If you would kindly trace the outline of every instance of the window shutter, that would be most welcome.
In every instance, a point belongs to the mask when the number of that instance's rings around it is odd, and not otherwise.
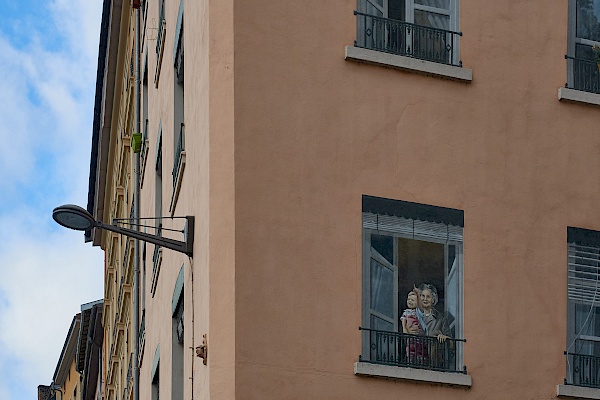
[[[573,243],[568,243],[568,300],[572,302],[589,305],[600,302],[600,247],[592,246],[586,246]]]
[[[363,228],[373,229],[379,231],[395,233],[406,235],[418,240],[427,240],[458,241],[462,242],[463,238],[463,228],[460,226],[449,225],[442,223],[432,222],[387,215],[374,214],[367,212],[363,212]]]

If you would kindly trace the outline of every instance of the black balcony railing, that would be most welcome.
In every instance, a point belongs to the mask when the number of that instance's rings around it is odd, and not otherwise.
[[[156,43],[156,53],[159,54],[162,48],[163,35],[163,31],[165,23],[165,7],[164,0],[161,0],[159,7],[159,12],[158,27]]]
[[[360,356],[359,360],[371,363],[451,372],[466,373],[466,368],[462,368],[458,363],[457,355],[461,350],[462,343],[467,341],[463,339],[448,338],[441,343],[437,337],[423,336],[369,329],[360,327],[368,339],[370,354]]]
[[[354,46],[378,51],[406,56],[448,65],[463,66],[457,55],[459,38],[463,33],[441,29],[422,26],[402,21],[365,14],[355,11],[354,13],[357,17],[357,38]]]
[[[600,357],[582,354],[565,352],[567,360],[567,370],[568,376],[564,383],[578,386],[582,386],[600,388]]]
[[[141,322],[139,330],[138,343],[138,364],[141,364],[141,361],[144,350],[145,344],[145,309],[142,313]]]
[[[148,125],[149,121],[146,117],[142,135],[142,145],[140,154],[141,158],[141,161],[144,162],[145,156],[147,149],[146,141],[148,140]]]
[[[174,164],[172,173],[173,183],[173,187],[175,188],[177,181],[178,176],[181,165],[181,161],[182,153],[185,149],[184,144],[185,146],[185,132],[184,125],[185,124],[181,123],[179,133],[176,139],[174,157]]]
[[[600,93],[600,74],[598,64],[596,61],[587,59],[578,58],[566,55],[565,57],[570,65],[570,68],[572,72],[572,82],[567,83],[567,87],[577,90],[595,93]]]

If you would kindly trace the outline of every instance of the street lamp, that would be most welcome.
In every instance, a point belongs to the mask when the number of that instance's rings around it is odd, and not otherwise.
[[[106,224],[100,221],[96,221],[88,211],[77,205],[67,204],[55,208],[52,213],[53,219],[59,224],[67,228],[76,230],[83,231],[93,228],[98,228],[103,229],[144,241],[159,246],[183,253],[191,257],[193,253],[194,223],[194,217],[190,216],[182,217],[186,219],[186,223],[183,231],[184,237],[184,241],[176,240],[131,229],[118,226],[114,224]]]

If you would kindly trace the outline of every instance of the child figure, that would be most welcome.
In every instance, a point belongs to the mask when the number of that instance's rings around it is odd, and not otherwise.
[[[423,336],[423,339],[415,336],[405,336],[406,343],[406,351],[409,363],[414,364],[423,364],[428,358],[428,353],[426,345],[426,328],[425,328],[423,312],[421,309],[420,296],[419,290],[415,286],[412,291],[407,294],[407,309],[405,309],[401,317],[402,329],[404,334],[409,334],[412,330],[414,333],[414,327],[418,328],[417,336]]]

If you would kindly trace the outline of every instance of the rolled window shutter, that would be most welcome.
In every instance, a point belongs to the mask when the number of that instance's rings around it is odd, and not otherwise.
[[[401,217],[363,212],[363,228],[373,229],[378,231],[394,233],[405,235],[418,240],[429,240],[433,239],[447,241],[463,241],[463,228],[460,226],[449,225],[441,223],[411,219]]]
[[[600,247],[579,245],[572,243],[568,243],[568,300],[572,302],[589,305],[600,302]]]

